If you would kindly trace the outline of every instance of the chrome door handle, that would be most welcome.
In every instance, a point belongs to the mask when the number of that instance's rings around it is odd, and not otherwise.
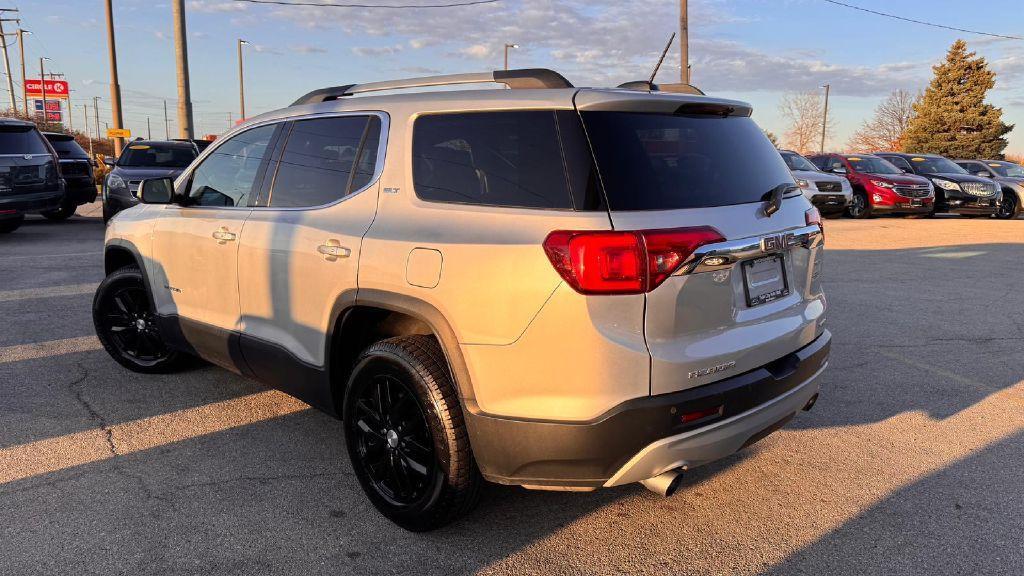
[[[340,245],[340,243],[336,240],[332,239],[317,247],[317,251],[322,255],[326,261],[335,261],[340,258],[346,258],[350,256],[351,252],[349,248]]]
[[[213,232],[212,237],[218,241],[218,244],[224,244],[229,241],[233,241],[236,240],[236,234],[232,233],[225,227],[221,227],[221,228]]]

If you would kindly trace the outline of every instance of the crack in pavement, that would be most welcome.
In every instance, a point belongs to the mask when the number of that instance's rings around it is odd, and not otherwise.
[[[98,424],[104,435],[107,445],[112,456],[118,456],[119,454],[114,440],[112,431],[106,420],[84,396],[81,385],[89,376],[89,371],[81,363],[77,362],[74,364],[83,372],[82,376],[67,385],[78,402],[86,411],[91,419]]]

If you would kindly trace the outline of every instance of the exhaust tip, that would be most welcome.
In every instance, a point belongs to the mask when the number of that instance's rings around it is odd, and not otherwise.
[[[818,393],[815,393],[808,401],[802,409],[804,411],[810,411],[814,406],[818,398]]]
[[[671,470],[657,476],[647,479],[641,481],[641,484],[649,490],[664,497],[670,497],[678,490],[682,483],[683,479],[683,473],[679,470]]]

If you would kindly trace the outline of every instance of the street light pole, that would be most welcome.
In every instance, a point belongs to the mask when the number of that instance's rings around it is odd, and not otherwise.
[[[509,67],[509,48],[520,48],[517,44],[504,43],[504,70],[508,71]]]
[[[112,0],[106,0],[106,14],[108,38],[108,46],[111,76],[110,90],[111,96],[112,121],[115,129],[121,129],[123,126],[123,118],[121,108],[121,97],[118,79],[115,34],[113,14]],[[120,156],[123,144],[123,139],[117,137],[114,141],[114,156]]]
[[[690,72],[688,54],[688,0],[680,0],[680,54],[681,59],[680,63],[681,69],[680,75],[681,83],[686,84],[690,84]]]
[[[31,117],[31,115],[27,105],[27,95],[26,72],[25,62],[24,39],[24,34],[30,34],[32,33],[19,27],[17,31],[20,56],[21,73],[21,77],[23,96],[23,108],[26,115]]]
[[[241,39],[237,39],[237,46],[238,66],[239,84],[240,110],[240,118],[243,122],[246,117],[245,106],[244,78],[243,57],[242,45],[250,43],[248,41]]]
[[[826,84],[823,86],[825,89],[825,96],[821,136],[820,153],[824,153],[827,123],[828,105],[830,88],[830,84]]]

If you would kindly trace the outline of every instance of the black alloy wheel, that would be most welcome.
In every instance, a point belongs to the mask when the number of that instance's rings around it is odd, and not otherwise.
[[[469,512],[476,505],[483,481],[474,461],[460,402],[443,351],[435,338],[422,334],[385,339],[370,345],[357,360],[346,388],[343,412],[345,439],[351,465],[367,497],[384,516],[405,529],[420,532],[438,528]]]
[[[1014,194],[1004,192],[1003,197],[998,207],[996,218],[1001,219],[1013,219],[1019,214],[1020,208],[1018,205],[1016,196]]]
[[[112,273],[98,287],[93,303],[93,318],[97,336],[101,343],[112,358],[130,370],[146,373],[158,373],[171,371],[180,365],[181,355],[166,346],[161,336],[158,323],[139,269],[135,267],[126,267]]]

